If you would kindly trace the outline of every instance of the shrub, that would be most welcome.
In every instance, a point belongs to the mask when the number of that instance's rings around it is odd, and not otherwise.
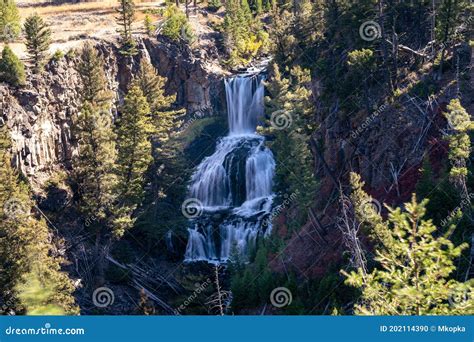
[[[61,59],[65,56],[63,52],[64,51],[62,51],[58,49],[58,51],[57,49],[51,58],[51,60],[55,61],[59,61]]]
[[[19,35],[21,30],[20,23],[20,17],[15,1],[11,0],[2,0],[0,3],[0,41],[5,42],[11,41],[16,39]]]
[[[19,59],[12,51],[9,46],[5,46],[2,52],[2,58],[0,61],[0,81],[6,82],[13,86],[20,86],[25,84],[25,72],[23,63]]]
[[[193,35],[192,30],[190,26],[184,13],[178,8],[174,5],[167,7],[165,14],[165,21],[164,25],[162,29],[162,34],[174,40],[184,39],[190,43],[193,39]]]
[[[155,28],[152,21],[151,17],[147,14],[146,13],[144,20],[144,29],[147,36],[152,36],[155,30]]]

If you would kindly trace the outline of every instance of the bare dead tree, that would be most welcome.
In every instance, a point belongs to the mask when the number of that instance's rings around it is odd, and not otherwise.
[[[211,295],[206,303],[208,306],[210,311],[217,311],[219,315],[223,316],[229,307],[231,300],[231,292],[223,290],[221,286],[219,278],[219,274],[220,266],[216,265],[214,269],[215,273],[215,282],[216,292],[212,295]]]
[[[431,34],[430,39],[432,44],[431,45],[431,55],[434,56],[436,52],[434,42],[435,44],[436,37],[435,33],[436,27],[436,0],[432,0],[431,15]]]
[[[359,238],[359,232],[361,225],[357,220],[355,216],[354,209],[349,197],[344,194],[340,186],[340,193],[339,197],[340,201],[340,215],[338,219],[337,226],[342,233],[344,246],[345,245],[350,256],[350,265],[357,269],[361,269],[364,277],[367,275],[367,262],[364,250]]]

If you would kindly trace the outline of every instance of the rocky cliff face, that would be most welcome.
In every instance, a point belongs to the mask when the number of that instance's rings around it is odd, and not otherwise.
[[[29,78],[28,85],[19,89],[14,89],[4,84],[0,84],[0,109],[1,119],[11,131],[13,146],[13,164],[35,183],[40,184],[46,180],[54,169],[61,167],[68,167],[75,150],[75,145],[71,133],[72,119],[80,107],[79,76],[75,68],[79,58],[72,52],[59,59],[50,61],[41,75]],[[185,108],[190,115],[197,111],[210,115],[221,112],[222,83],[219,77],[206,69],[202,58],[196,57],[187,47],[179,46],[167,40],[145,39],[139,42],[139,54],[132,59],[122,56],[114,45],[107,43],[98,43],[97,47],[104,58],[109,87],[116,95],[116,105],[120,103],[128,83],[138,69],[140,60],[144,58],[149,58],[160,74],[169,78],[165,89],[168,94],[177,93],[176,106]],[[110,115],[116,113],[115,108]]]
[[[382,87],[373,87],[371,97],[373,104],[370,114],[363,110],[355,111],[345,117],[338,112],[338,107],[342,105],[344,99],[335,99],[332,114],[317,117],[320,126],[313,136],[318,148],[313,147],[316,162],[315,169],[318,177],[322,182],[323,199],[329,197],[337,188],[340,180],[344,186],[348,179],[347,175],[351,170],[359,173],[367,184],[367,189],[377,201],[398,205],[410,199],[420,172],[420,168],[424,158],[429,158],[434,166],[447,156],[448,148],[442,132],[448,127],[443,112],[451,99],[459,96],[469,113],[474,105],[471,89],[467,88],[460,94],[456,73],[452,71],[445,73],[442,80],[434,80],[431,74],[412,74],[400,83],[397,95],[388,98],[383,96]],[[459,49],[459,70],[467,70],[471,81],[474,77],[474,70],[472,66],[473,53],[470,47],[462,45]],[[313,84],[316,106],[320,100],[317,96],[321,93],[322,81],[315,78]]]
[[[448,163],[447,156],[449,150],[444,134],[448,123],[443,114],[449,101],[459,93],[455,80],[456,74],[446,72],[442,80],[437,83],[432,94],[428,95],[419,89],[401,83],[399,95],[389,98],[384,98],[374,90],[374,109],[370,113],[360,110],[345,116],[338,110],[344,100],[335,98],[333,108],[330,114],[323,116],[322,111],[317,111],[318,129],[313,133],[311,146],[315,162],[314,170],[320,185],[313,209],[309,214],[307,222],[303,228],[289,237],[284,255],[272,261],[272,268],[280,272],[285,272],[293,267],[295,272],[306,277],[320,277],[328,271],[328,265],[338,262],[346,249],[337,227],[340,207],[339,194],[340,187],[348,193],[349,187],[349,172],[358,172],[366,184],[365,189],[374,199],[373,205],[385,216],[387,212],[383,206],[383,202],[396,207],[410,200],[411,194],[416,191],[416,184],[420,178],[423,160],[428,159],[437,176]],[[474,70],[469,63],[474,55],[469,49],[463,49],[460,60],[460,70],[469,70],[469,80],[474,80]],[[474,109],[473,91],[466,88],[460,98],[469,113]],[[313,81],[313,90],[315,105],[319,105],[323,82],[315,77]],[[285,223],[283,220],[277,233],[283,237],[287,236]],[[416,80],[418,85],[426,85],[430,80],[420,75]]]

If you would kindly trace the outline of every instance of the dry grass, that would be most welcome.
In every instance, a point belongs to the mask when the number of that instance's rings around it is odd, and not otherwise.
[[[67,3],[55,5],[43,0],[17,0],[21,16],[23,20],[31,14],[36,13],[43,17],[46,21],[51,29],[53,42],[50,48],[51,55],[57,50],[61,50],[65,52],[80,45],[86,39],[101,40],[112,42],[116,41],[118,37],[118,27],[116,23],[116,9],[119,5],[119,0],[96,0],[88,2],[72,3]],[[164,0],[157,0],[139,1],[135,0],[136,8],[136,13],[135,20],[132,26],[132,30],[135,34],[139,34],[143,33],[143,22],[145,15],[144,11],[147,9],[163,7]],[[24,41],[20,39],[10,45],[18,56],[23,59],[27,58]],[[160,17],[150,14],[151,19],[155,21]]]
[[[118,7],[118,0],[101,0],[103,1],[86,2],[55,5],[37,6],[26,6],[20,9],[20,13],[22,17],[26,17],[34,13],[45,16],[66,13],[68,14],[78,12],[95,12],[99,11],[104,12],[111,12]],[[140,9],[148,7],[147,5],[156,4],[158,1],[148,0],[136,1],[134,2],[138,5],[136,9]]]
[[[47,15],[63,13],[82,12],[94,11],[111,9],[117,6],[117,0],[105,0],[103,1],[91,2],[87,2],[71,4],[66,4],[46,6],[32,7],[22,8],[20,12],[23,17],[26,17],[34,13],[41,15]]]

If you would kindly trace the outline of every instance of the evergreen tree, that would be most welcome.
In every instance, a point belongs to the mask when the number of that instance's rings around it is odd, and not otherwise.
[[[424,157],[421,172],[421,176],[419,180],[416,185],[416,192],[419,197],[417,198],[427,198],[432,191],[435,186],[433,171],[432,166],[430,162],[429,157]]]
[[[112,119],[108,112],[111,99],[111,93],[107,88],[106,78],[104,70],[104,64],[102,58],[98,55],[97,51],[90,43],[86,43],[82,48],[77,69],[81,79],[81,91],[83,106],[75,124],[74,129],[79,147],[79,155],[74,160],[76,175],[81,195],[81,209],[87,217],[96,216],[97,221],[106,220],[107,216],[112,210],[112,204],[114,200],[113,191],[115,184],[115,177],[112,171],[116,158],[114,141],[115,137],[112,128]]]
[[[437,229],[430,220],[425,220],[427,199],[418,204],[414,195],[412,201],[404,205],[405,210],[388,208],[389,212],[388,220],[384,221],[378,212],[370,212],[365,201],[352,201],[356,212],[363,213],[379,226],[376,230],[384,232],[374,237],[378,243],[375,249],[375,260],[379,265],[368,274],[361,269],[350,273],[342,272],[347,278],[346,283],[360,289],[362,293],[361,301],[355,307],[355,313],[360,314],[383,315],[416,315],[439,314],[467,314],[472,313],[474,309],[472,299],[474,281],[463,283],[454,280],[449,277],[456,268],[454,264],[455,259],[459,257],[466,244],[456,247],[448,238],[456,226],[452,225],[444,235],[439,236],[435,233]],[[359,180],[358,176],[352,174],[351,178]],[[366,194],[357,198],[370,197]],[[355,191],[362,192],[359,186]]]
[[[122,205],[131,207],[132,211],[139,204],[143,198],[144,192],[143,188],[144,184],[145,173],[149,166],[152,160],[150,138],[154,131],[150,114],[150,108],[144,95],[139,86],[134,83],[129,90],[125,98],[123,106],[120,109],[120,117],[117,123],[117,149],[118,153],[117,166],[117,173],[119,181],[119,187],[120,200]]]
[[[291,61],[295,58],[294,54],[298,51],[298,45],[300,42],[296,40],[294,32],[295,22],[295,17],[293,13],[286,10],[280,11],[279,8],[271,11],[272,24],[269,30],[271,38],[271,49],[278,63],[282,65],[291,65]]]
[[[13,52],[8,45],[3,48],[2,54],[2,58],[0,61],[0,80],[8,83],[13,86],[21,86],[25,84],[26,79],[25,72],[23,64],[17,56]]]
[[[273,0],[263,0],[263,8],[265,12],[268,12],[272,10],[274,2]]]
[[[447,47],[454,44],[459,37],[457,37],[457,29],[461,24],[463,19],[461,15],[469,5],[467,0],[444,0],[439,3],[437,10],[436,33],[437,40],[441,43],[441,53],[439,71],[439,75],[441,75],[443,71],[443,67],[446,56]]]
[[[95,217],[99,229],[108,222],[114,201],[116,197],[114,192],[117,181],[116,177],[113,172],[116,157],[115,146],[115,135],[111,127],[111,118],[107,116],[103,116],[98,109],[88,102],[86,102],[83,107],[75,122],[74,131],[79,147],[79,152],[73,161],[74,170],[79,192],[81,199],[80,207],[85,217]]]
[[[132,224],[129,210],[121,205],[119,195],[120,184],[117,174],[117,164],[116,135],[113,130],[112,118],[110,112],[111,93],[108,89],[102,59],[91,45],[86,44],[82,50],[78,67],[82,83],[83,105],[80,113],[75,122],[73,131],[77,140],[79,153],[73,160],[74,176],[78,189],[80,199],[79,208],[86,218],[94,218],[88,226],[95,234],[96,279],[97,284],[101,285],[104,280],[105,251],[112,240],[121,237]]]
[[[364,97],[364,101],[367,113],[370,113],[370,103],[369,98],[370,98],[368,82],[367,80],[372,73],[375,68],[375,62],[372,50],[369,49],[353,50],[348,55],[348,60],[347,62],[350,68],[350,71],[354,74],[356,82],[360,82],[360,80],[363,80]]]
[[[166,141],[174,127],[177,114],[177,112],[170,109],[176,97],[174,96],[166,96],[165,91],[166,79],[158,75],[155,69],[149,61],[145,59],[142,59],[139,72],[137,73],[136,83],[140,88],[143,94],[146,98],[149,105],[153,124],[154,126],[154,136],[161,142]]]
[[[466,161],[469,157],[471,146],[470,138],[468,133],[471,127],[471,122],[469,113],[465,110],[458,99],[452,99],[447,107],[447,112],[444,113],[448,121],[449,129],[448,139],[449,143],[450,151],[448,156],[452,164],[452,167],[450,171],[450,178],[461,192],[465,198],[469,198],[466,182],[467,173]]]
[[[80,55],[80,60],[77,67],[77,70],[82,83],[80,93],[84,102],[88,102],[97,107],[106,109],[109,105],[112,98],[112,94],[107,87],[107,81],[104,70],[105,70],[103,59],[99,55],[96,49],[88,42],[83,45]]]
[[[311,140],[311,134],[314,130],[313,109],[311,101],[311,91],[308,87],[310,79],[309,72],[298,67],[292,68],[289,78],[284,78],[281,74],[277,65],[273,63],[270,72],[272,76],[271,81],[266,84],[269,95],[265,99],[266,115],[269,120],[266,128],[262,132],[273,137],[269,144],[275,153],[277,163],[276,176],[281,188],[276,189],[282,193],[297,194],[300,206],[305,211],[311,205],[316,188],[316,184],[313,173],[313,159],[310,148]]]
[[[381,243],[387,246],[392,246],[394,242],[391,234],[387,230],[380,215],[379,210],[380,210],[376,205],[372,197],[363,190],[365,183],[361,179],[360,175],[351,172],[350,177],[350,182],[352,189],[350,197],[352,203],[353,203],[356,219],[362,226],[362,230],[372,238],[377,243]]]
[[[112,128],[112,119],[109,110],[111,98],[111,93],[107,88],[106,79],[103,60],[98,54],[96,49],[90,44],[86,43],[81,51],[77,69],[81,79],[81,91],[83,103],[80,113],[75,121],[73,129],[79,148],[79,153],[73,160],[76,181],[78,185],[81,198],[80,207],[86,217],[95,217],[97,225],[90,228],[98,230],[98,237],[100,241],[101,229],[106,225],[106,231],[111,229],[110,217],[116,197],[114,191],[117,183],[116,177],[113,172],[116,159],[115,140],[116,136]]]
[[[8,42],[16,39],[19,35],[21,30],[20,21],[20,15],[14,0],[0,0],[0,42]]]
[[[33,66],[33,71],[36,73],[40,72],[44,64],[49,48],[51,41],[51,31],[42,18],[39,15],[35,14],[26,18],[24,25],[27,51],[30,57],[30,60]]]
[[[261,14],[263,10],[263,5],[262,0],[255,0],[255,10],[256,14]]]
[[[154,207],[155,215],[158,211],[159,202],[158,199],[164,196],[162,189],[167,184],[175,180],[176,161],[180,159],[177,155],[179,148],[173,143],[169,139],[172,133],[181,123],[176,118],[182,113],[179,111],[172,110],[171,106],[175,100],[175,96],[169,96],[165,95],[165,90],[166,79],[158,75],[155,69],[147,59],[141,59],[140,69],[135,80],[135,84],[140,88],[147,100],[150,110],[149,116],[153,127],[153,132],[151,136],[153,162],[148,173],[151,183],[151,193],[156,204]]]
[[[269,29],[272,40],[272,50],[274,51],[276,62],[282,65],[291,65],[295,62],[306,62],[305,58],[312,60],[314,57],[307,58],[318,52],[317,47],[322,46],[328,49],[328,45],[325,39],[328,29],[327,9],[328,3],[321,0],[312,1],[306,0],[295,2],[287,2],[276,7],[271,12],[271,18],[272,22]],[[266,5],[267,7],[274,6],[270,0]]]
[[[78,155],[73,158],[74,178],[78,188],[79,200],[79,207],[84,217],[89,218],[95,218],[87,226],[95,235],[95,242],[94,257],[96,261],[95,268],[95,282],[100,286],[104,281],[104,274],[105,254],[108,246],[113,239],[121,237],[131,224],[130,214],[118,204],[118,178],[115,172],[117,155],[115,142],[116,136],[112,129],[111,117],[89,102],[85,102],[81,111],[76,120],[73,130],[78,143]]]
[[[54,307],[58,309],[55,313],[60,313],[74,314],[78,313],[72,294],[74,287],[66,274],[60,271],[61,259],[52,255],[51,250],[50,233],[46,224],[43,220],[38,220],[31,212],[33,205],[27,185],[21,181],[11,166],[10,147],[10,138],[6,126],[1,126],[0,131],[0,206],[2,210],[0,214],[0,297],[8,304],[5,311],[26,312],[33,315],[40,306],[33,303],[41,300],[41,307],[46,308]],[[39,284],[48,284],[48,295],[42,298],[36,298],[32,288]],[[29,279],[35,283],[25,284]]]
[[[118,9],[117,8],[118,16],[116,19],[117,23],[121,28],[119,32],[121,36],[121,43],[122,47],[121,52],[122,54],[132,56],[138,53],[136,46],[136,43],[132,36],[132,30],[131,26],[134,20],[135,16],[135,5],[133,0],[120,0],[120,5]]]
[[[259,304],[267,302],[271,292],[275,287],[275,278],[268,265],[268,250],[265,245],[260,244],[253,263],[245,263],[241,258],[246,256],[241,255],[235,245],[231,251],[231,256],[229,270],[231,277],[231,287],[233,296],[232,307],[236,309],[241,309],[258,306]]]
[[[260,52],[267,43],[268,36],[262,31],[260,23],[252,17],[252,13],[247,0],[240,1],[238,0],[230,0],[226,2],[226,14],[224,18],[224,45],[230,57],[228,63],[234,67],[241,64],[247,64]]]
[[[174,40],[182,39],[188,42],[192,42],[194,38],[191,26],[189,24],[188,19],[184,13],[175,5],[171,5],[167,7],[164,15],[165,17],[165,21],[162,28],[162,34]]]

